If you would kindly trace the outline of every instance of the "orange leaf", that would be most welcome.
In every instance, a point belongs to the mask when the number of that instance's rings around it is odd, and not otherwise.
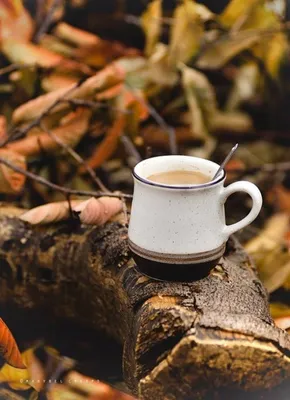
[[[284,317],[280,317],[275,319],[274,321],[276,325],[277,326],[281,329],[288,330],[290,329],[290,316],[286,316]]]
[[[70,203],[73,211],[77,212],[81,222],[85,224],[96,225],[102,225],[114,215],[121,211],[122,207],[122,203],[118,198],[104,197],[98,198],[100,199],[92,198],[84,201],[82,200],[72,200]],[[46,224],[56,222],[70,218],[69,202],[65,201],[59,202],[51,203],[34,208],[26,212],[19,217],[21,219],[34,225],[41,224]]]
[[[74,211],[79,212],[79,217],[82,223],[86,224],[97,225],[102,225],[113,216],[122,210],[122,203],[120,199],[111,197],[102,197],[98,199],[92,198],[79,204],[74,208]]]
[[[27,368],[26,367],[23,362],[22,358],[15,340],[12,334],[7,326],[4,321],[0,318],[0,354],[5,360],[8,364],[16,368],[23,369]]]
[[[290,190],[289,190],[282,185],[277,185],[268,193],[267,198],[270,203],[274,203],[278,207],[279,211],[283,211],[289,213],[290,213]]]
[[[75,147],[86,132],[88,131],[89,119],[91,115],[91,110],[80,108],[77,111],[70,114],[71,118],[67,122],[51,131],[52,133],[60,139],[65,144],[71,147]],[[40,154],[42,150],[43,150],[49,153],[53,153],[60,148],[59,144],[45,131],[35,135],[28,136],[20,140],[11,143],[6,147],[20,154],[27,156],[34,156]]]
[[[77,79],[74,77],[61,74],[54,73],[50,75],[43,78],[41,84],[44,91],[49,92],[57,90],[61,88],[66,88],[66,90],[73,85],[77,84]]]
[[[113,98],[119,95],[121,92],[124,86],[124,84],[122,83],[120,83],[116,85],[99,93],[96,94],[96,100],[100,101],[101,100],[108,100]]]
[[[55,27],[54,34],[61,39],[69,42],[75,44],[73,45],[82,46],[93,46],[102,42],[102,40],[97,36],[93,34],[83,30],[74,27],[66,23],[62,22]]]
[[[23,6],[22,1],[16,0],[0,0],[0,19],[1,23],[0,28],[0,36],[3,43],[7,39],[19,39],[23,41],[29,41],[32,36],[34,28],[32,18]]]
[[[91,99],[97,92],[101,92],[123,81],[124,79],[124,72],[120,67],[115,64],[111,64],[97,73],[93,76],[89,78],[67,96],[66,95],[69,90],[73,88],[73,85],[65,88],[62,88],[38,97],[35,99],[31,100],[17,108],[12,115],[13,122],[17,124],[21,122],[29,121],[36,118],[56,101],[64,97],[67,99]],[[69,108],[69,106],[66,102],[62,102],[53,109],[53,113]]]
[[[0,164],[0,192],[9,194],[18,193],[22,190],[26,179],[24,175],[17,172],[13,170],[6,165]],[[26,170],[26,165],[25,158],[21,155],[16,152],[10,150],[4,149],[0,149],[0,157],[14,164],[14,165]]]
[[[2,115],[0,115],[0,139],[1,141],[6,139],[7,137],[7,124],[6,117]]]
[[[105,161],[109,159],[116,149],[119,138],[123,131],[125,124],[125,115],[123,114],[118,116],[109,130],[105,138],[102,142],[97,148],[93,155],[88,159],[87,163],[90,167],[94,169],[100,167]],[[83,172],[86,170],[82,167],[80,170]]]
[[[130,105],[135,104],[137,107],[139,118],[141,121],[146,120],[149,116],[149,111],[147,106],[146,105],[146,100],[142,97],[143,95],[141,91],[136,91],[136,95],[130,90],[125,89],[124,92],[124,105],[127,109]]]

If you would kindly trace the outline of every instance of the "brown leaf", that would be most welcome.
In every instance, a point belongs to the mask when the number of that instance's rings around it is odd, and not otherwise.
[[[1,115],[0,116],[0,141],[2,141],[6,139],[7,137],[7,121],[5,116]]]
[[[276,269],[268,278],[263,280],[263,284],[270,294],[271,293],[283,286],[284,282],[286,282],[288,279],[290,275],[290,261],[289,261],[284,264],[285,265],[279,266],[280,265],[273,266],[273,270],[274,268]],[[274,260],[271,261],[274,263]]]
[[[100,92],[101,93],[97,93],[95,97],[97,101],[105,100],[109,100],[114,98],[118,96],[122,91],[124,87],[124,83],[120,83],[118,84],[113,86],[108,89],[105,90]]]
[[[23,362],[22,358],[15,340],[12,334],[7,326],[4,321],[0,318],[0,354],[5,360],[8,364],[16,368],[23,369],[27,368],[26,367]]]
[[[74,211],[78,212],[79,217],[82,223],[86,224],[95,225],[102,225],[113,216],[122,210],[122,202],[118,198],[106,197],[102,197],[98,199],[92,198],[84,202],[80,203],[73,208]]]
[[[89,46],[93,46],[101,43],[103,41],[99,37],[93,34],[88,32],[81,29],[79,29],[68,24],[63,22],[60,22],[56,27],[53,33],[59,38],[63,40],[73,44],[77,46],[84,46],[88,47]]]
[[[64,123],[58,127],[52,130],[52,133],[60,139],[65,144],[71,147],[75,147],[79,142],[88,129],[89,121],[91,114],[91,110],[80,108],[69,114],[70,118]],[[59,144],[45,131],[34,135],[27,136],[23,139],[10,143],[7,147],[11,150],[26,156],[34,156],[40,154],[43,150],[49,153],[53,153],[60,148]]]
[[[105,90],[123,81],[124,77],[124,72],[120,67],[113,63],[89,78],[77,88],[68,95],[67,94],[66,99],[87,99],[92,98],[97,93]],[[22,105],[15,110],[12,117],[13,122],[17,124],[21,122],[29,121],[36,118],[56,101],[63,98],[73,85],[70,87],[62,88],[38,97]],[[53,112],[56,112],[67,109],[69,107],[68,103],[62,102],[53,109]]]
[[[11,62],[19,64],[38,65],[48,68],[57,66],[62,60],[63,62],[63,57],[55,53],[34,44],[22,41],[9,38],[2,45],[2,50],[5,55]]]
[[[13,170],[5,165],[0,164],[0,192],[10,194],[19,193],[23,188],[26,179],[25,176]],[[14,164],[14,165],[26,170],[26,165],[25,158],[21,155],[16,152],[10,150],[4,149],[0,149],[0,156],[4,159]]]
[[[285,330],[289,330],[290,328],[290,315],[286,317],[284,317],[276,318],[274,321],[276,325],[277,326],[281,329]]]
[[[287,188],[282,185],[276,185],[276,186],[272,188],[268,195],[268,199],[270,203],[275,203],[275,205],[279,211],[288,213],[289,216],[290,212],[290,192]]]
[[[24,9],[22,1],[14,0],[0,0],[0,19],[1,23],[0,28],[0,35],[2,43],[9,39],[13,38],[18,40],[19,39],[23,41],[29,41],[32,36],[34,28],[32,19],[29,13]]]
[[[77,212],[81,223],[93,225],[102,225],[114,215],[121,211],[122,207],[122,202],[117,198],[103,197],[98,199],[92,198],[84,201],[82,200],[72,200],[70,203],[73,211]],[[34,208],[26,212],[19,217],[21,219],[34,225],[52,223],[67,219],[70,217],[69,203],[66,201],[51,203]]]
[[[212,43],[208,44],[204,51],[200,55],[196,63],[197,67],[204,69],[220,69],[231,59],[242,51],[251,47],[261,39],[262,33],[260,30],[253,30],[253,32],[243,31],[237,33],[233,35],[227,34],[223,35],[222,37],[213,39]]]
[[[54,73],[52,74],[44,77],[41,82],[41,85],[44,91],[49,92],[51,92],[57,90],[61,88],[68,90],[68,88],[76,84],[78,80],[77,79],[76,77],[66,75],[62,74]]]
[[[94,169],[100,167],[105,161],[109,159],[116,149],[120,135],[121,135],[125,126],[125,117],[123,113],[122,115],[118,116],[111,127],[108,131],[105,138],[102,142],[97,148],[93,155],[87,160],[87,165]],[[81,168],[81,172],[84,172],[86,170],[83,168]]]

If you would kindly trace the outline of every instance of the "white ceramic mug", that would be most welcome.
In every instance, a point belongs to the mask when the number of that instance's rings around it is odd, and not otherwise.
[[[134,253],[141,257],[152,261],[169,264],[197,264],[219,259],[225,251],[225,245],[230,235],[250,224],[259,214],[262,204],[262,197],[258,188],[252,183],[245,181],[235,182],[224,188],[225,172],[221,172],[215,180],[203,184],[191,185],[170,185],[153,182],[147,179],[150,175],[175,170],[198,171],[213,178],[220,165],[208,160],[187,156],[172,155],[150,158],[139,163],[135,166],[133,174],[134,178],[134,191],[129,228],[129,246]],[[225,218],[224,204],[229,196],[237,192],[245,192],[251,196],[253,204],[251,210],[247,216],[240,221],[231,225],[226,225]]]

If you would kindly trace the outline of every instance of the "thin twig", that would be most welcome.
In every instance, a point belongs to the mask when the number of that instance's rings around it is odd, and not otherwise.
[[[106,196],[110,197],[127,198],[132,198],[132,195],[123,193],[117,193],[97,191],[87,191],[71,189],[53,183],[48,180],[33,173],[25,170],[15,165],[9,161],[4,159],[5,158],[0,157],[0,163],[2,163],[13,170],[27,177],[28,178],[33,180],[52,189],[60,192],[67,196],[68,194],[73,195],[86,196],[97,197]]]
[[[108,104],[100,102],[88,100],[78,99],[63,99],[62,102],[67,102],[71,105],[74,106],[90,108],[90,109],[105,108],[105,109],[110,108],[110,110],[120,112],[118,113],[127,114],[132,114],[132,111],[128,110],[123,110],[119,108],[109,106]]]
[[[40,125],[42,121],[42,119],[49,115],[50,112],[58,105],[65,100],[66,96],[70,94],[75,90],[82,84],[82,80],[81,80],[68,89],[62,97],[57,99],[48,107],[35,119],[23,129],[17,130],[13,132],[5,139],[1,142],[0,143],[0,148],[5,146],[6,145],[11,141],[17,139],[26,135],[31,129]]]
[[[65,143],[56,135],[50,130],[43,125],[45,124],[40,124],[41,129],[43,130],[58,144],[69,154],[76,160],[78,164],[83,166],[89,174],[98,187],[103,191],[109,191],[97,176],[95,172],[78,153],[70,146]]]
[[[20,70],[33,67],[35,66],[28,64],[21,64],[23,65],[17,64],[11,64],[8,66],[4,67],[0,69],[0,76]]]
[[[176,137],[175,130],[172,126],[168,125],[162,117],[153,106],[145,102],[143,98],[134,93],[133,89],[127,82],[127,85],[131,91],[132,96],[146,107],[149,113],[155,121],[160,127],[163,130],[168,134],[169,140],[169,146],[171,154],[177,154],[178,151],[177,146],[177,142]]]
[[[243,173],[243,175],[252,174],[258,172],[262,172],[271,173],[277,171],[286,171],[290,170],[290,162],[282,162],[280,163],[272,164],[270,163],[264,164],[260,166],[248,168],[247,169],[239,168],[232,169],[231,168],[230,173]]]
[[[133,168],[138,163],[142,160],[142,159],[138,151],[133,143],[129,137],[125,135],[122,135],[120,139],[127,153],[130,157],[128,157],[128,162],[129,166]]]
[[[35,35],[33,40],[35,43],[39,43],[39,42],[42,37],[48,30],[50,26],[53,22],[54,14],[58,7],[61,5],[62,1],[63,0],[54,0],[43,21],[38,31]]]

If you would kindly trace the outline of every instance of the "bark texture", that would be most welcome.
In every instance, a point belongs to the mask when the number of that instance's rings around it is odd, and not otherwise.
[[[11,301],[22,307],[37,308],[57,314],[76,318],[108,333],[124,343],[123,365],[126,383],[134,393],[147,400],[185,400],[220,396],[224,399],[223,391],[254,392],[275,387],[290,379],[290,341],[287,333],[275,327],[269,313],[267,295],[256,274],[253,264],[236,240],[230,239],[225,256],[206,279],[190,283],[176,282],[162,282],[145,277],[138,272],[128,250],[127,239],[127,229],[118,222],[110,222],[102,227],[88,227],[70,223],[39,229],[14,218],[2,216],[0,220],[0,297],[2,304]]]

